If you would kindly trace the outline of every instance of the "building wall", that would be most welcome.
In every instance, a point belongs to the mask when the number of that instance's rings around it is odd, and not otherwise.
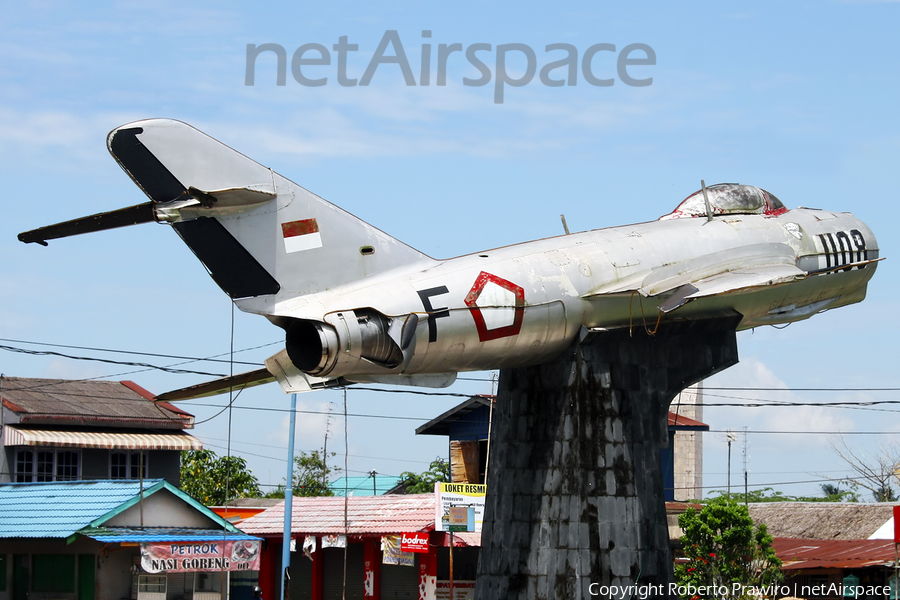
[[[7,570],[6,589],[0,592],[0,600],[12,600],[14,581],[14,556],[26,556],[29,568],[34,555],[91,555],[95,557],[95,600],[117,600],[130,597],[132,577],[131,568],[134,558],[139,553],[137,548],[128,548],[102,556],[102,543],[86,538],[81,538],[67,546],[65,539],[8,539],[0,540],[0,554],[8,556],[5,561]],[[76,600],[76,593],[44,593],[30,592],[28,596],[29,600]]]
[[[180,485],[180,452],[168,450],[148,451],[148,479],[164,479],[169,483],[177,487]],[[81,480],[110,479],[110,450],[105,449],[81,448]],[[13,471],[15,467],[15,458],[17,447],[4,447],[0,455],[0,483],[8,483],[13,481]]]
[[[0,452],[0,483],[8,483],[12,481],[12,469],[14,457],[14,453],[13,449],[2,446],[2,452]]]
[[[117,527],[127,526],[131,527],[140,526],[142,521],[145,527],[186,527],[220,529],[219,525],[212,520],[188,505],[181,499],[165,490],[161,490],[143,499],[143,508],[139,503],[132,506],[105,522],[104,526]]]
[[[149,463],[148,467],[150,479],[164,479],[169,483],[176,487],[180,487],[180,451],[166,451],[154,451],[150,453]]]
[[[702,436],[704,432],[696,431],[676,431],[674,438],[674,500],[682,500],[701,499],[703,495],[703,463],[702,459],[703,451]],[[702,382],[685,390],[674,399],[670,406],[670,411],[679,415],[703,422],[703,412],[702,401],[703,397]]]

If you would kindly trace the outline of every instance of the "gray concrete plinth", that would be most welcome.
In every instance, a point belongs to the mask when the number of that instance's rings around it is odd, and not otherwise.
[[[598,598],[603,586],[646,586],[652,597],[665,597],[673,577],[672,555],[668,544],[660,450],[668,444],[667,417],[670,402],[683,388],[738,362],[734,318],[719,321],[665,326],[653,337],[639,330],[602,333],[573,346],[561,357],[544,365],[501,371],[498,397],[493,419],[487,499],[478,569],[477,600],[513,599],[549,600]]]

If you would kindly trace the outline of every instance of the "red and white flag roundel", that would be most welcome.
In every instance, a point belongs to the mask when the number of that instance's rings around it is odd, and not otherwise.
[[[322,247],[322,241],[317,222],[315,218],[282,223],[282,230],[286,252],[290,253]]]
[[[411,533],[401,533],[401,551],[419,553],[427,553],[429,549],[429,536],[427,532],[415,532]]]

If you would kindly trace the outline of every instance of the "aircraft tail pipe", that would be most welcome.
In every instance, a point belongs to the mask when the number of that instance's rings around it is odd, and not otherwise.
[[[399,365],[403,360],[402,352],[397,344],[388,334],[391,319],[372,309],[360,309],[355,311],[345,311],[333,314],[332,323],[295,319],[286,328],[286,348],[289,358],[298,369],[310,375],[336,377],[352,371],[361,359],[391,369]]]

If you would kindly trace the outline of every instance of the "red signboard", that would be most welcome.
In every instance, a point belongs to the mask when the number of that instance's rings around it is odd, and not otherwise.
[[[144,571],[151,573],[198,572],[209,571],[258,571],[260,567],[260,541],[207,541],[191,543],[178,542],[166,543],[141,543],[141,565]]]
[[[403,533],[401,536],[401,550],[405,552],[422,553],[427,553],[429,550],[429,534],[426,532],[415,532],[411,533]]]

